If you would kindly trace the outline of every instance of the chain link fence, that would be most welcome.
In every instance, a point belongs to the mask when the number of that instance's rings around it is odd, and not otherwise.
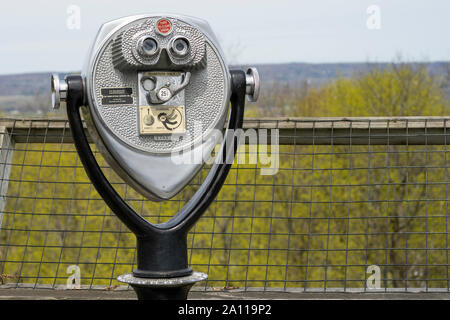
[[[278,132],[279,146],[273,138],[268,146],[261,144],[258,151],[248,144],[242,147],[238,156],[249,160],[252,153],[264,151],[277,158],[274,174],[267,174],[267,164],[257,157],[257,161],[236,161],[218,197],[189,234],[189,262],[194,270],[207,273],[210,278],[193,289],[198,291],[222,289],[231,289],[285,292],[371,292],[450,291],[449,263],[447,134],[450,118],[436,117],[410,118],[314,118],[246,119],[246,130]],[[111,212],[90,183],[79,160],[71,139],[69,124],[63,119],[0,119],[0,261],[1,287],[59,288],[79,277],[82,288],[118,288],[117,276],[132,271],[135,261],[135,238]],[[106,175],[116,189],[135,210],[151,222],[166,221],[178,211],[191,197],[208,173],[207,165],[177,197],[157,204],[146,200],[117,177],[97,151],[96,156]]]

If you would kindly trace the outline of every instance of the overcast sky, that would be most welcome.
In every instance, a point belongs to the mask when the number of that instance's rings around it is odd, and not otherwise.
[[[227,0],[223,1],[203,0],[166,1],[140,0],[113,1],[101,0],[27,0],[0,0],[0,74],[46,71],[66,71],[79,70],[98,29],[102,23],[127,15],[157,12],[170,12],[191,15],[207,20],[220,40],[229,61],[233,63],[334,62],[372,62],[393,61],[399,53],[406,60],[435,61],[450,60],[450,0],[444,0],[290,0]],[[79,26],[75,18],[73,8],[80,10]]]

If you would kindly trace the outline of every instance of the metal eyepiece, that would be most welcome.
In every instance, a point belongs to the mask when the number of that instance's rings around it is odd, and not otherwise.
[[[260,79],[259,74],[256,68],[252,67],[247,70],[246,75],[246,93],[248,101],[252,102],[256,102],[259,96],[260,92]]]
[[[145,36],[138,41],[137,48],[138,53],[143,56],[147,57],[151,57],[157,54],[159,50],[158,42],[153,38],[151,37]]]
[[[170,52],[175,56],[179,58],[183,58],[184,57],[189,53],[190,49],[190,44],[188,40],[186,38],[182,37],[175,37],[171,42],[170,48]]]
[[[55,109],[59,109],[61,105],[65,103],[66,102],[68,85],[65,80],[60,80],[59,76],[56,74],[52,74],[51,77],[51,82],[52,104],[52,108]]]

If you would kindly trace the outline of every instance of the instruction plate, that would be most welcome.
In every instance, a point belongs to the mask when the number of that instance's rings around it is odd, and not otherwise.
[[[172,134],[177,133],[182,134],[186,132],[185,117],[185,110],[184,106],[168,106],[162,105],[160,106],[140,106],[139,114],[140,116],[140,134],[144,135],[147,134]]]

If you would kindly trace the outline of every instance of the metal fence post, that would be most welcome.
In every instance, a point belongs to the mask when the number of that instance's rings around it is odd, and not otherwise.
[[[6,203],[6,196],[8,191],[8,187],[11,170],[11,165],[13,157],[14,149],[14,141],[7,128],[3,126],[0,126],[0,229],[2,225],[2,220]]]

